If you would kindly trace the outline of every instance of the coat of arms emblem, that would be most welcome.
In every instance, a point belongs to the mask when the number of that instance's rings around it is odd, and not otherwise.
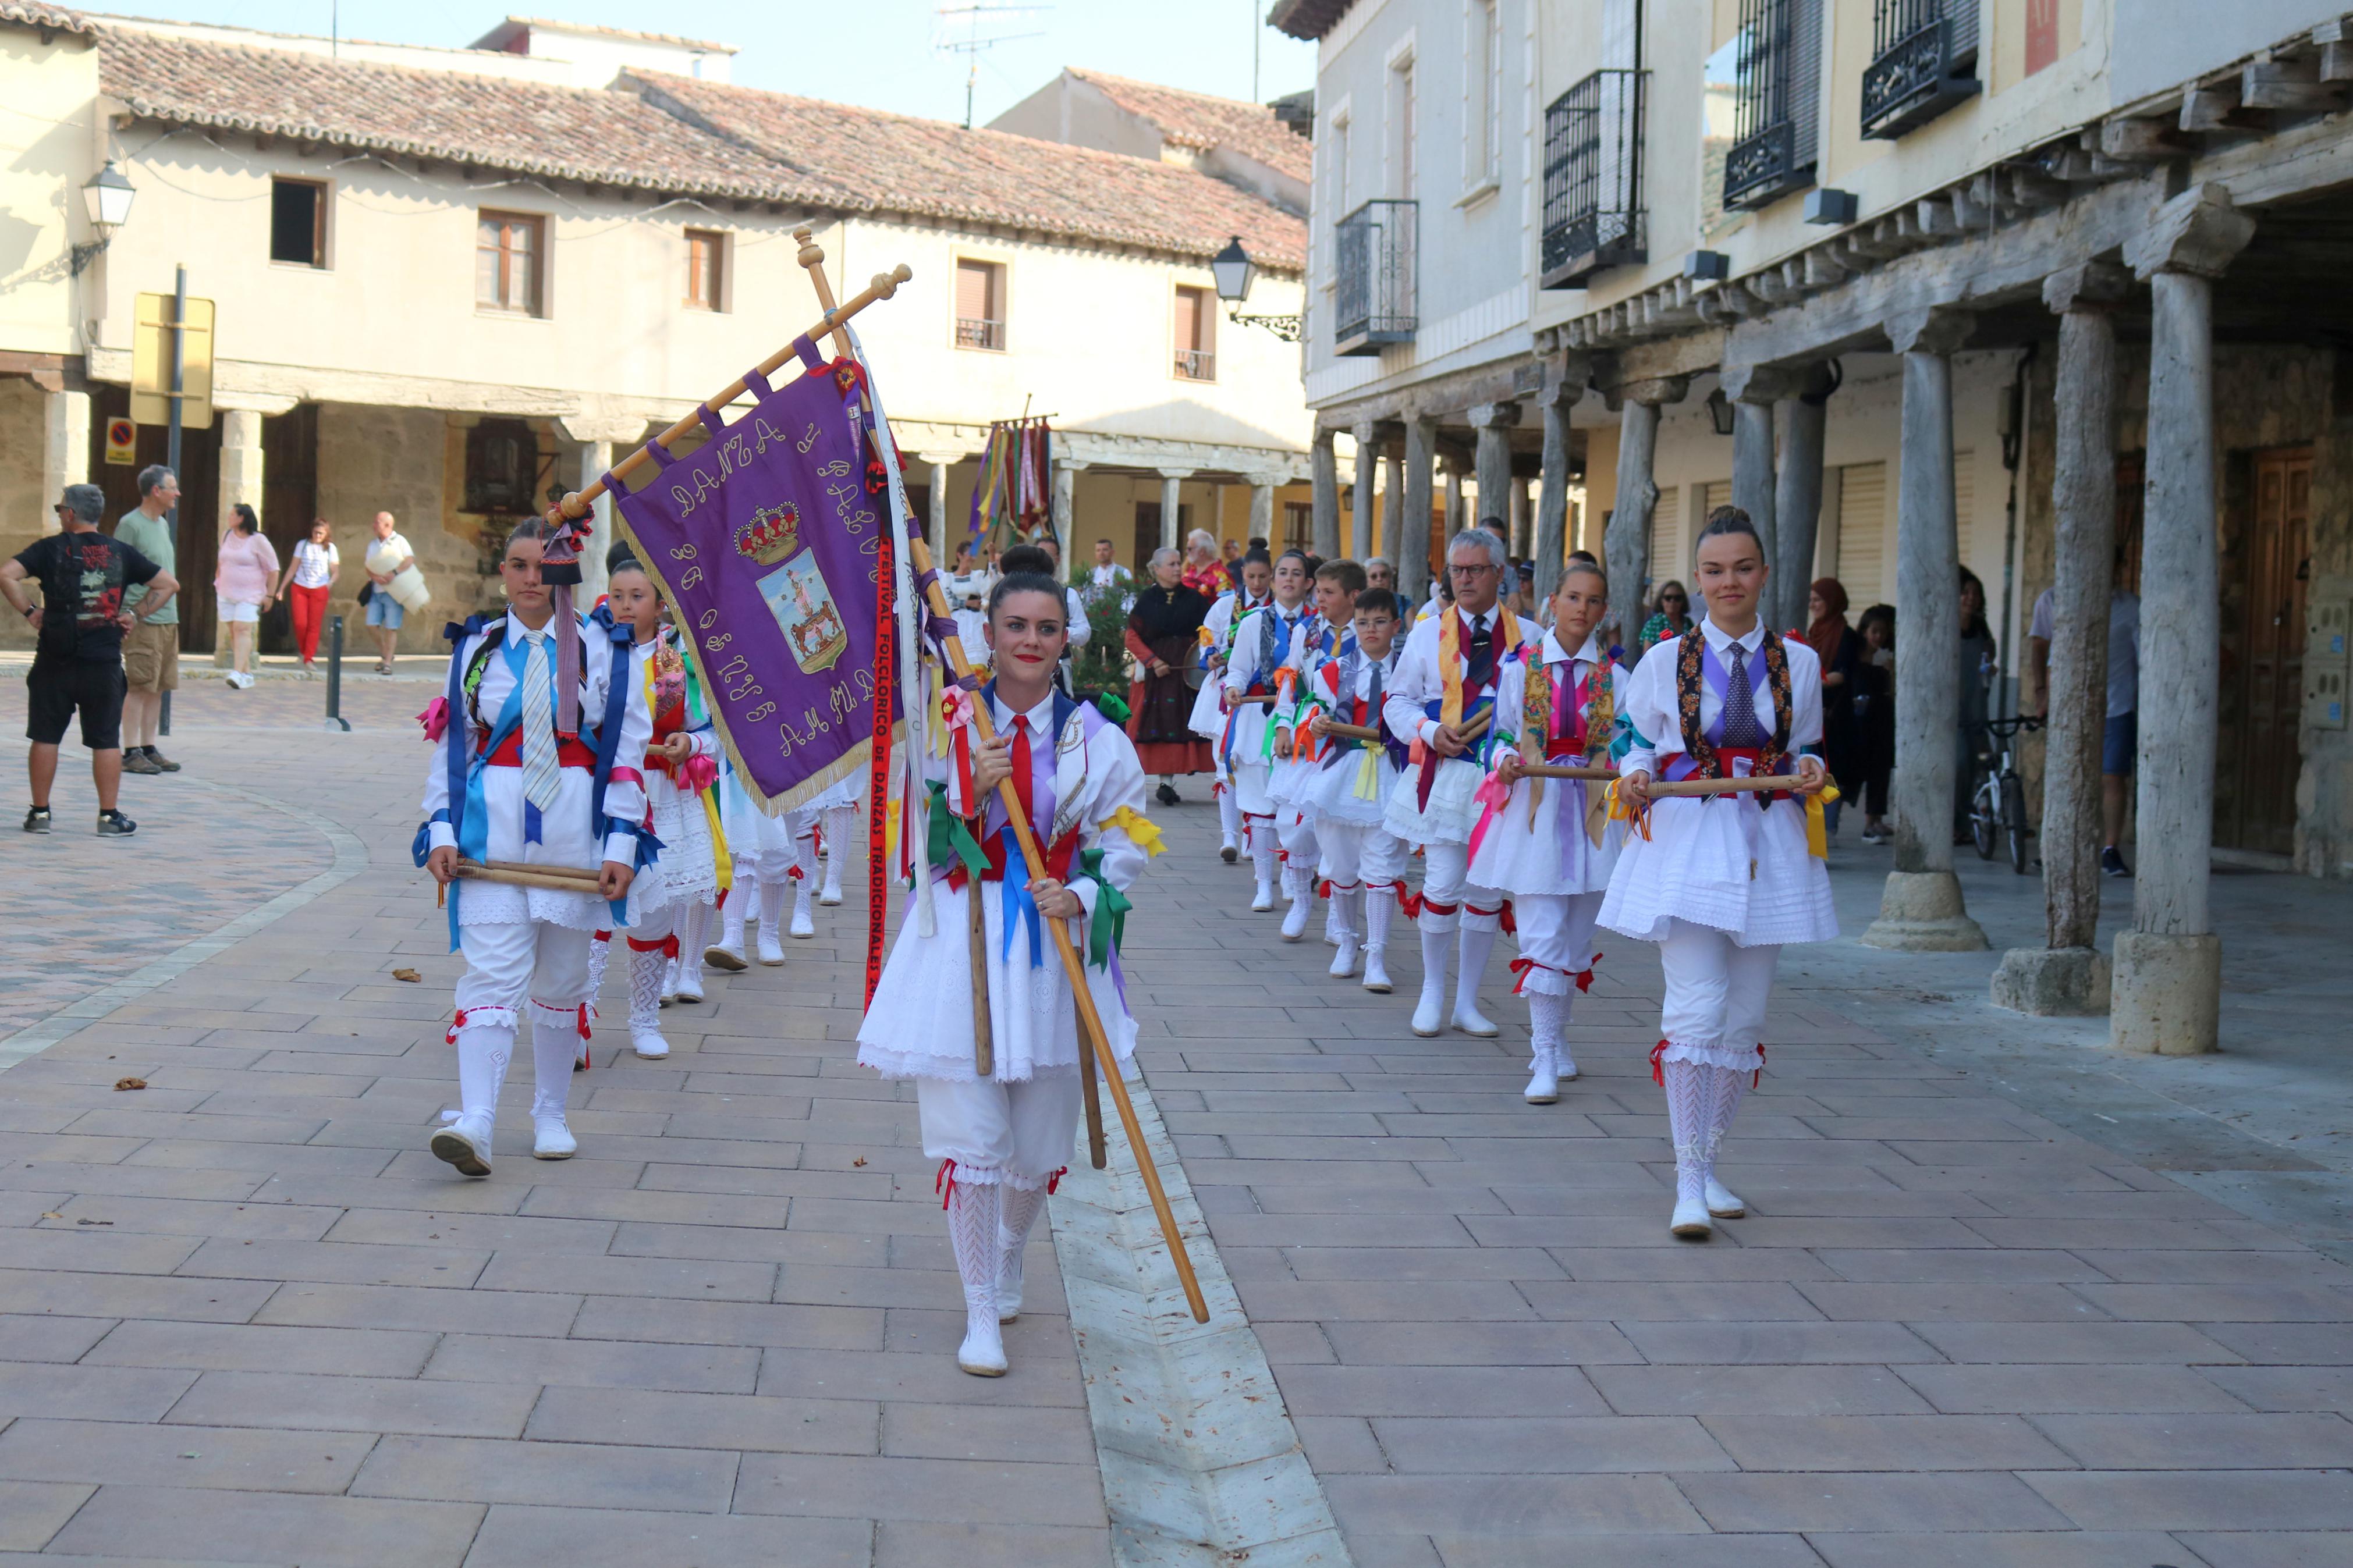
[[[769,568],[756,579],[758,591],[775,616],[802,672],[813,673],[829,668],[849,647],[848,632],[812,550],[800,547],[800,515],[794,502],[759,507],[733,537],[736,552],[758,566]]]

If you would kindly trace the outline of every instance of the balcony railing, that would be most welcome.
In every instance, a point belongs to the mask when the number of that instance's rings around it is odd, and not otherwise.
[[[1736,79],[1735,140],[1726,156],[1723,201],[1726,208],[1757,208],[1813,184],[1819,136],[1818,114],[1821,0],[1741,0]]]
[[[1174,373],[1178,378],[1207,382],[1215,380],[1215,356],[1213,352],[1199,350],[1178,350],[1175,355]]]
[[[1608,268],[1647,261],[1647,221],[1642,192],[1643,117],[1648,72],[1631,68],[1599,69],[1561,95],[1546,110],[1541,287],[1581,288],[1591,276]]]
[[[1367,202],[1335,224],[1335,353],[1342,355],[1377,355],[1385,345],[1411,342],[1418,326],[1417,303],[1418,203],[1412,200],[1381,199]]]
[[[1005,346],[1005,322],[997,320],[959,317],[956,321],[956,345],[960,348],[1002,351]]]
[[[1866,138],[1893,139],[1934,118],[1981,90],[1975,72],[1978,51],[1978,4],[1966,0],[1875,0],[1873,57],[1862,77],[1861,133]]]

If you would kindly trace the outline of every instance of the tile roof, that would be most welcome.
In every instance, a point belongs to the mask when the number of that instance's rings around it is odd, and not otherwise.
[[[633,68],[624,79],[717,136],[763,153],[814,179],[854,193],[864,209],[1011,227],[1208,258],[1238,234],[1260,265],[1294,272],[1304,268],[1307,232],[1303,221],[1227,183],[1176,165],[996,132]]]
[[[1202,151],[1223,147],[1305,183],[1312,176],[1312,143],[1281,122],[1271,109],[1253,103],[1197,93],[1071,67],[1069,74],[1095,87],[1117,105],[1158,125],[1167,142]]]
[[[92,25],[80,13],[59,6],[37,3],[32,0],[0,0],[0,23],[11,23],[54,31],[87,35],[94,31]]]
[[[100,87],[137,115],[167,122],[233,130],[597,184],[830,206],[841,193],[795,176],[788,164],[712,139],[630,93],[564,88],[471,74],[340,60],[311,54],[163,36],[108,26],[100,30]]]

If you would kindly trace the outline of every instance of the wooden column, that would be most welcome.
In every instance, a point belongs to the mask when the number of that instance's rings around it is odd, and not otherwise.
[[[1612,399],[1621,407],[1614,509],[1603,541],[1611,616],[1617,629],[1614,639],[1631,650],[1642,621],[1641,610],[1651,569],[1650,552],[1653,516],[1660,493],[1653,476],[1661,405],[1682,401],[1689,386],[1685,377],[1631,383],[1611,389]]]

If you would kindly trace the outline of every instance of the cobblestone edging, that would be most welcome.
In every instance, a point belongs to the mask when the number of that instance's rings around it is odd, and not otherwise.
[[[331,845],[334,859],[328,868],[281,892],[205,935],[186,942],[140,968],[0,1040],[0,1073],[41,1052],[141,996],[166,984],[365,870],[370,861],[364,843],[339,823],[288,801],[207,780],[184,779],[179,787],[230,796],[290,819],[318,832]]]
[[[1302,1447],[1258,1339],[1241,1309],[1148,1089],[1139,1075],[1127,1085],[1211,1314],[1208,1324],[1194,1323],[1133,1157],[1115,1127],[1111,1130],[1107,1171],[1074,1164],[1050,1206],[1053,1237],[1086,1392],[1118,1568],[1233,1565],[1352,1568],[1352,1560]]]

